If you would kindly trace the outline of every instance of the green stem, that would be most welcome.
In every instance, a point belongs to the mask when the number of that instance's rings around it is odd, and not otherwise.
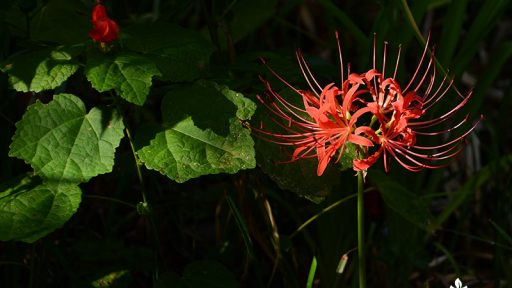
[[[303,223],[296,231],[291,234],[289,238],[291,239],[295,236],[307,226],[314,221],[319,217],[325,213],[331,210],[341,204],[357,196],[357,194],[353,194],[348,196],[347,196],[335,202],[329,206],[323,209],[318,213],[313,216]]]
[[[84,198],[97,199],[105,200],[110,201],[124,205],[134,209],[136,209],[136,205],[134,205],[125,201],[119,199],[108,197],[97,195],[83,195]]]
[[[143,177],[142,176],[141,168],[142,164],[136,152],[131,135],[130,131],[127,126],[126,128],[125,126],[125,132],[127,136],[129,142],[136,166],[137,175],[140,183],[141,185],[141,191],[143,202],[143,203],[147,204],[146,190]]]
[[[129,129],[125,121],[125,133],[127,137],[135,163],[136,170],[139,182],[141,186],[142,201],[143,211],[148,218],[150,226],[149,229],[153,234],[155,247],[155,267],[154,280],[158,280],[159,276],[159,257],[161,249],[159,237],[154,219],[153,212],[147,200],[146,189],[143,176],[141,171],[143,164],[137,155],[133,140]],[[119,112],[123,117],[124,122],[124,116],[122,108],[116,95],[111,93],[112,98]],[[137,211],[140,213],[142,211]],[[138,208],[138,204],[136,207]]]
[[[366,282],[365,259],[365,254],[364,243],[365,245],[364,236],[364,199],[363,184],[364,180],[362,171],[358,171],[357,176],[358,174],[358,182],[357,205],[357,209],[358,231],[358,259],[359,281],[359,288],[366,288]]]

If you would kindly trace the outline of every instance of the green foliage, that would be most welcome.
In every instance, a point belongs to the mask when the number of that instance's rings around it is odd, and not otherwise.
[[[113,90],[120,96],[127,101],[139,105],[143,105],[149,93],[152,82],[152,78],[160,74],[159,70],[153,62],[149,58],[132,53],[122,53],[117,54],[113,53],[109,54],[92,53],[88,59],[85,72],[87,78],[91,83],[92,87],[101,92]]]
[[[511,284],[512,161],[509,128],[512,93],[509,64],[512,52],[508,29],[512,1],[438,0],[346,1],[252,0],[174,1],[102,1],[109,17],[120,25],[119,38],[111,43],[95,43],[88,35],[94,1],[44,0],[0,0],[0,151],[0,272],[0,287],[182,287],[315,287],[357,287],[355,173],[351,167],[358,148],[348,143],[338,163],[334,158],[321,178],[317,176],[318,161],[315,157],[289,163],[295,147],[278,145],[253,136],[257,126],[270,132],[283,133],[264,106],[253,102],[254,93],[262,96],[267,87],[258,79],[261,74],[285,98],[301,108],[302,98],[287,88],[308,89],[315,81],[306,81],[293,52],[300,48],[319,86],[340,80],[335,30],[339,32],[344,63],[354,74],[369,70],[374,56],[377,68],[382,67],[383,42],[388,40],[386,76],[398,65],[397,81],[412,78],[428,31],[435,51],[438,81],[446,70],[459,91],[474,91],[461,116],[468,110],[467,126],[481,113],[487,118],[468,137],[468,148],[445,168],[413,173],[402,168],[389,154],[389,174],[379,172],[380,161],[369,169],[365,185],[365,224],[369,287],[447,287],[455,272],[469,287]],[[258,61],[262,57],[288,83],[284,83]],[[349,256],[342,274],[335,273],[342,255]],[[435,107],[456,99],[446,95]],[[400,44],[401,61],[395,63]],[[375,36],[376,56],[372,53]]]
[[[165,81],[171,81],[178,82],[194,80],[200,76],[205,68],[211,54],[214,50],[212,44],[201,35],[195,31],[182,28],[176,25],[160,22],[155,23],[142,23],[127,27],[125,31],[126,37],[123,41],[125,46],[130,49],[144,54],[145,56],[154,61],[161,72],[160,78]]]
[[[392,209],[407,220],[421,228],[426,230],[430,228],[432,217],[427,207],[420,197],[407,189],[394,180],[386,176],[383,172],[376,170],[368,174],[370,178],[381,194],[386,204]]]
[[[164,128],[158,132],[148,145],[137,151],[140,158],[149,169],[154,169],[178,182],[183,182],[203,175],[221,173],[234,173],[242,169],[254,168],[255,164],[253,142],[249,130],[244,127],[241,122],[251,116],[254,111],[254,104],[243,99],[242,95],[213,83],[207,82],[199,82],[195,84],[183,86],[169,92],[163,100],[162,112],[165,123]],[[230,102],[237,106],[237,113],[229,106],[225,106]],[[204,99],[202,103],[195,100],[196,96]],[[245,116],[241,120],[235,115]],[[191,105],[191,100],[196,105]],[[217,110],[211,110],[212,106]]]
[[[16,27],[16,29],[11,29],[12,33],[29,33],[32,40],[40,42],[46,42],[64,44],[71,44],[82,43],[87,40],[87,32],[90,27],[88,16],[89,10],[85,7],[81,1],[53,0],[42,1],[32,0],[24,0],[20,1],[13,1],[18,5],[13,5],[9,10],[4,20],[12,27]]]
[[[27,242],[33,242],[60,227],[76,212],[81,200],[81,191],[79,187],[73,184],[52,182],[39,183],[34,177],[23,177],[15,180],[8,185],[4,184],[0,193],[0,240],[4,241],[11,240],[15,240]]]
[[[118,271],[112,272],[92,282],[91,285],[92,287],[97,288],[107,287],[111,288],[122,287],[126,287],[130,283],[132,279],[131,278],[128,270],[120,270],[122,271]]]
[[[79,66],[77,62],[73,59],[73,55],[77,53],[77,47],[61,47],[41,49],[26,51],[8,58],[2,65],[2,71],[9,75],[9,82],[15,90],[22,92],[40,92],[45,90],[54,89],[60,85],[75,73]]]
[[[114,163],[114,156],[115,150],[123,136],[123,125],[121,117],[114,109],[93,108],[88,114],[82,101],[76,96],[69,94],[54,95],[54,100],[47,104],[37,102],[29,107],[21,121],[16,124],[17,129],[10,147],[9,156],[22,159],[32,166],[36,173],[44,179],[69,182],[85,182],[99,174],[110,172]]]

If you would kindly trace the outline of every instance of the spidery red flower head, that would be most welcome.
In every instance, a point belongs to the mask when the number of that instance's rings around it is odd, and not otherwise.
[[[465,115],[462,120],[453,122],[452,119],[456,114],[467,102],[471,95],[471,91],[466,97],[453,87],[453,79],[449,79],[446,73],[441,80],[437,79],[434,53],[433,49],[427,58],[429,36],[418,65],[408,83],[401,87],[396,78],[397,70],[400,57],[400,49],[396,62],[393,76],[386,78],[385,73],[387,42],[384,46],[383,64],[381,72],[377,71],[375,58],[375,41],[374,46],[373,69],[362,75],[366,76],[363,80],[368,92],[371,96],[366,105],[370,108],[373,116],[376,120],[370,133],[378,148],[372,153],[361,153],[362,159],[354,159],[354,167],[356,171],[365,170],[371,166],[382,156],[385,170],[389,171],[389,158],[393,158],[406,169],[415,172],[427,168],[440,168],[446,166],[453,157],[460,153],[465,145],[465,137],[475,128],[479,121],[468,129],[457,132],[463,128],[470,115]],[[454,107],[450,108],[439,116],[430,115],[429,111],[444,97],[452,90],[457,96]],[[428,143],[438,143],[427,145],[417,144],[421,141]],[[452,132],[459,136],[450,138]]]
[[[113,20],[108,17],[105,6],[97,2],[92,11],[92,15],[91,22],[94,28],[89,31],[89,35],[94,41],[102,43],[110,43],[117,40],[119,31],[120,30],[118,24]]]
[[[399,51],[392,77],[385,77],[386,53],[387,43],[385,44],[382,71],[377,71],[374,42],[373,68],[362,74],[351,73],[349,64],[346,79],[338,36],[337,32],[341,79],[339,88],[334,82],[322,87],[316,80],[300,51],[295,54],[302,73],[309,86],[309,90],[299,90],[293,86],[267,66],[271,73],[302,98],[303,105],[298,107],[275,91],[268,82],[261,78],[267,88],[266,97],[257,97],[270,111],[270,117],[283,131],[279,133],[268,131],[263,128],[252,127],[256,135],[270,142],[295,147],[289,163],[304,158],[318,158],[317,175],[322,175],[331,160],[339,161],[343,154],[345,145],[350,142],[358,147],[358,157],[353,162],[353,169],[359,171],[369,169],[382,155],[385,171],[389,170],[388,162],[391,157],[408,170],[417,171],[426,168],[437,168],[445,166],[448,160],[460,153],[464,145],[464,138],[475,128],[476,124],[450,140],[449,135],[451,131],[461,127],[469,119],[467,114],[460,123],[446,127],[449,121],[467,102],[471,94],[464,96],[454,89],[460,98],[458,104],[443,115],[425,120],[428,110],[436,104],[451,90],[453,81],[446,76],[437,84],[434,52],[431,53],[429,60],[425,61],[428,48],[428,41],[418,66],[408,83],[402,88],[396,79],[397,70],[400,57]],[[429,146],[416,144],[419,137],[425,138],[429,137],[446,140],[440,144]]]

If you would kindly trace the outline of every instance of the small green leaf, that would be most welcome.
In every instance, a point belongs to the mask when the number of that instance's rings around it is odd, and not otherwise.
[[[9,75],[9,82],[15,90],[22,92],[40,92],[44,90],[54,89],[60,85],[78,70],[78,63],[73,59],[73,55],[78,51],[77,47],[59,47],[52,49],[43,49],[24,52],[13,56],[4,61],[1,68],[1,70]]]
[[[0,191],[0,240],[4,241],[13,240],[29,242],[33,242],[53,231],[63,225],[76,211],[81,200],[81,192],[78,186],[72,184],[56,183],[44,183],[34,186],[37,182],[37,179],[27,177],[22,179],[10,189],[4,191]]]
[[[416,195],[382,172],[377,170],[371,170],[368,175],[371,180],[377,187],[382,196],[385,203],[392,209],[411,223],[423,229],[430,229],[431,226],[432,216],[430,212],[420,196]]]
[[[236,115],[246,116],[244,120],[252,115],[250,100],[243,100],[243,95],[209,82],[200,82],[195,84],[182,87],[172,91],[164,97],[162,109],[166,126],[162,131],[158,132],[148,145],[138,150],[139,157],[149,169],[154,169],[178,182],[183,182],[203,175],[221,173],[235,173],[242,169],[247,169],[255,167],[254,151],[253,147],[254,143],[250,135],[250,131],[241,124],[240,119],[235,116],[235,111],[231,111],[233,104],[237,105]],[[188,100],[189,96],[196,100],[192,103]],[[220,97],[224,97],[231,101],[222,101]],[[194,91],[200,94],[190,94]],[[232,113],[231,117],[226,113]]]
[[[97,288],[109,287],[110,288],[125,287],[129,286],[132,280],[131,276],[130,271],[126,270],[119,270],[121,271],[117,271],[111,272],[92,282],[91,285],[92,287]]]
[[[114,163],[114,156],[115,150],[123,136],[123,125],[121,117],[115,110],[94,108],[87,114],[84,104],[78,97],[70,94],[60,94],[54,96],[54,100],[47,104],[43,104],[39,101],[29,107],[22,119],[16,125],[17,129],[10,147],[9,155],[24,160],[32,166],[36,172],[44,179],[72,182],[84,182],[99,174],[110,172]]]
[[[162,80],[179,82],[184,81],[190,81],[199,77],[209,60],[209,58],[214,49],[213,45],[199,33],[192,30],[188,30],[173,24],[158,22],[156,23],[140,23],[127,28],[123,30],[124,35],[123,42],[126,47],[133,50],[144,54],[155,62],[162,74],[161,76]]]
[[[91,83],[93,88],[101,92],[109,91],[113,89],[123,98],[127,101],[139,105],[143,105],[149,93],[153,77],[161,74],[155,64],[149,58],[131,53],[123,53],[114,55],[98,53],[90,54],[87,61],[85,74],[87,78]]]
[[[348,169],[352,169],[353,167],[353,160],[356,159],[357,155],[357,145],[356,145],[352,143],[348,142],[344,145],[343,149],[343,153],[341,158],[340,159],[339,163],[341,167],[343,170]]]

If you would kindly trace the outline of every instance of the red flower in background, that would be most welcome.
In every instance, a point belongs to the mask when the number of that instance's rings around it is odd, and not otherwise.
[[[109,43],[117,40],[119,31],[119,27],[117,23],[108,17],[105,6],[98,3],[93,9],[91,22],[93,25],[93,29],[89,31],[89,35],[94,41],[102,43]]]
[[[466,115],[458,124],[447,123],[467,102],[471,94],[464,96],[454,88],[460,100],[455,106],[440,116],[427,120],[421,120],[434,105],[438,103],[453,87],[453,81],[446,76],[437,84],[435,62],[433,51],[429,60],[425,61],[428,50],[428,40],[416,70],[403,90],[396,79],[397,70],[400,57],[399,51],[392,77],[385,78],[386,52],[387,44],[385,44],[382,70],[378,71],[376,67],[374,42],[373,69],[361,74],[349,74],[345,81],[343,62],[339,40],[338,44],[341,72],[341,86],[337,87],[334,83],[322,87],[316,80],[299,50],[296,54],[301,71],[311,90],[298,90],[272,70],[268,68],[277,78],[302,97],[303,107],[297,107],[273,90],[270,84],[262,79],[267,88],[266,98],[258,96],[259,100],[275,115],[270,117],[284,132],[276,133],[253,127],[259,136],[270,142],[296,147],[289,162],[304,158],[318,157],[317,175],[322,175],[331,159],[336,156],[336,161],[340,161],[347,141],[358,146],[358,156],[353,162],[354,171],[363,171],[369,168],[382,156],[385,170],[389,170],[389,157],[394,158],[397,162],[410,171],[418,171],[425,168],[438,168],[447,165],[449,160],[461,152],[465,144],[464,139],[475,128],[477,123],[450,139],[449,135],[452,131],[462,127],[469,117]],[[432,146],[416,144],[418,136],[423,140],[429,137],[440,143]]]

